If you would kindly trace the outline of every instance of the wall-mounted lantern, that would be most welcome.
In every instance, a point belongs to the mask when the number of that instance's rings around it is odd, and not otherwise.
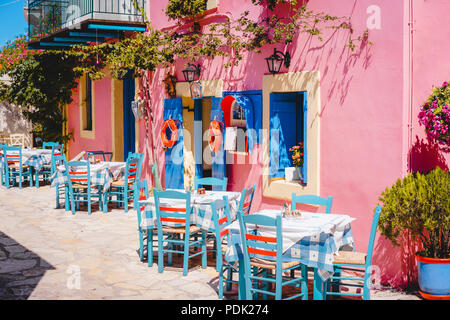
[[[188,67],[186,69],[182,70],[184,77],[185,81],[190,82],[194,81],[195,80],[195,76],[199,77],[200,75],[201,69],[200,64],[195,65],[195,64],[188,63]]]
[[[275,74],[279,73],[280,70],[283,63],[287,69],[290,65],[291,57],[288,51],[284,54],[280,51],[274,49],[274,53],[270,56],[266,58],[265,58],[270,73]]]

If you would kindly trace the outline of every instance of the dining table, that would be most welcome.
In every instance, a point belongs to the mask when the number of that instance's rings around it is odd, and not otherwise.
[[[222,200],[226,196],[229,204],[231,220],[235,221],[241,195],[241,192],[225,191],[207,191],[203,194],[199,194],[196,190],[191,192],[191,207],[190,222],[205,231],[215,232],[215,227],[211,205],[215,200]],[[141,221],[140,225],[143,230],[151,229],[157,226],[155,210],[155,202],[154,197],[150,197],[145,200],[139,200],[139,207],[145,206],[145,209],[141,211]],[[166,207],[179,207],[184,205],[185,201],[176,199],[163,199],[160,200],[160,205]],[[175,227],[183,225],[175,222],[164,222],[169,226]],[[220,220],[224,215],[224,208],[217,210]],[[184,192],[186,191],[182,189],[169,189]]]
[[[283,215],[283,209],[265,209],[254,213],[270,216],[282,215],[282,244],[283,252],[282,256],[283,262],[298,261],[303,264],[314,269],[314,285],[313,300],[323,300],[326,287],[326,282],[334,273],[333,265],[334,255],[339,255],[339,250],[353,250],[354,244],[351,223],[356,219],[344,214],[301,212],[299,216]],[[239,270],[239,300],[248,300],[245,279],[247,270],[243,261],[244,257],[242,250],[241,231],[237,220],[226,227],[230,233],[225,258],[229,263],[238,264]],[[248,231],[264,237],[276,237],[276,231],[274,227],[248,225]]]
[[[103,192],[107,191],[111,185],[112,181],[120,180],[125,174],[126,162],[120,162],[102,161],[104,162],[90,163],[90,172],[91,184],[101,187]],[[68,176],[65,172],[65,166],[60,165],[50,179],[51,179],[51,186],[54,187],[60,184],[66,184],[68,181]]]
[[[37,172],[45,165],[50,164],[52,151],[51,149],[46,149],[26,148],[22,148],[22,165],[27,165],[33,167]],[[15,150],[9,150],[8,154],[18,155],[20,153]]]

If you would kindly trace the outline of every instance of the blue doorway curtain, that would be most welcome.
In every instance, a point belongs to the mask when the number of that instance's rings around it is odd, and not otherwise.
[[[178,133],[178,137],[177,141],[172,148],[167,148],[165,155],[165,188],[180,189],[184,189],[184,176],[183,153],[183,134],[182,123],[183,119],[182,117],[183,111],[181,98],[177,98],[173,99],[164,99],[164,109],[163,116],[164,120],[173,119],[177,123]]]
[[[223,179],[226,175],[226,153],[224,149],[224,142],[225,132],[223,124],[222,131],[222,137],[220,149],[218,152],[211,152],[212,160],[212,176],[219,179]],[[224,124],[224,114],[221,108],[221,104],[222,98],[212,97],[211,100],[211,121],[216,120]],[[220,187],[215,186],[212,190],[220,190]]]

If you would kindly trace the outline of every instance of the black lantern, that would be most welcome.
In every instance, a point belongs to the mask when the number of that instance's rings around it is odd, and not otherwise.
[[[273,55],[269,56],[270,57],[265,58],[270,73],[274,74],[279,73],[280,70],[283,63],[284,62],[285,67],[288,68],[290,64],[291,58],[291,57],[288,51],[285,55],[280,51],[274,49],[274,51]]]
[[[188,63],[188,67],[182,71],[185,79],[185,81],[190,82],[194,81],[196,74],[199,78],[200,74],[200,64],[195,65],[195,64]]]

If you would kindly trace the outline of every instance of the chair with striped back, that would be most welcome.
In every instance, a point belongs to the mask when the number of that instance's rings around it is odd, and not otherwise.
[[[282,300],[282,288],[286,285],[292,285],[301,288],[301,292],[286,298],[286,300],[300,297],[304,300],[308,299],[307,276],[307,267],[298,261],[288,262],[284,262],[282,256],[282,219],[281,214],[274,217],[260,214],[245,215],[239,210],[238,215],[246,275],[245,279],[246,283],[246,293],[247,299],[253,299],[256,294],[261,293],[264,299],[268,295],[274,296],[276,300]],[[276,235],[275,237],[258,235],[254,230],[255,225],[266,228],[274,228]],[[295,277],[295,272],[298,268],[301,272],[301,276]],[[269,290],[270,284],[275,284],[275,292]],[[282,274],[288,271],[291,273],[289,277]],[[263,288],[258,288],[258,282],[263,284]],[[276,273],[273,276],[272,272]]]
[[[92,204],[98,203],[100,211],[102,208],[102,187],[93,185],[91,184],[90,167],[89,161],[72,161],[67,163],[68,168],[69,188],[70,199],[72,214],[75,214],[76,209],[79,210],[79,204],[82,202],[86,202],[88,209],[88,213],[90,216],[92,209]]]
[[[5,159],[4,154],[4,148],[8,145],[1,143],[0,144],[0,185],[5,185],[6,181],[5,180],[5,167],[6,167],[4,159]]]
[[[39,175],[42,175],[42,179],[45,183],[50,181],[50,177],[53,175],[54,171],[52,171],[52,164],[54,156],[61,155],[63,150],[63,144],[59,144],[58,142],[43,142],[43,149],[51,149],[51,153],[50,164],[44,164],[40,170],[39,171],[35,170],[35,186],[39,188]]]
[[[158,272],[162,273],[164,268],[164,254],[168,252],[168,264],[172,265],[172,253],[183,254],[183,276],[187,275],[189,259],[201,254],[202,256],[202,268],[206,268],[207,264],[206,236],[206,232],[195,225],[191,225],[190,216],[192,211],[190,195],[190,192],[181,192],[172,190],[162,191],[154,190],[158,235]],[[200,247],[201,250],[191,255],[189,249],[192,247]],[[182,246],[183,250],[178,249],[176,246]],[[180,239],[182,234],[185,239]],[[200,239],[196,238],[200,235]]]
[[[209,177],[201,178],[196,176],[194,179],[194,187],[196,191],[199,187],[204,187],[205,185],[212,186],[212,190],[222,191],[226,191],[227,187],[227,183],[228,179],[225,177],[222,179],[215,178],[213,177]]]
[[[69,188],[68,183],[60,184],[59,183],[55,185],[56,193],[56,208],[59,209],[60,205],[60,197],[64,195],[64,206],[66,211],[70,211],[70,207]],[[52,171],[51,178],[56,171],[59,166],[63,166],[65,168],[64,173],[68,178],[68,170],[66,156],[60,153],[52,155],[51,169],[51,173]]]
[[[134,185],[135,181],[139,181],[140,179],[143,154],[129,152],[126,163],[125,174],[123,178],[117,181],[113,181],[109,190],[105,193],[104,204],[105,202],[104,212],[107,212],[107,202],[116,202],[117,206],[123,205],[125,212],[128,212],[129,205],[129,201],[134,199]],[[115,196],[115,200],[112,198]]]
[[[238,211],[241,211],[246,215],[250,213],[251,206],[254,194],[256,188],[256,184],[254,184],[249,188],[244,188],[241,194],[241,197],[238,209]]]
[[[228,197],[224,195],[223,199],[217,200],[211,203],[211,214],[213,215],[214,229],[216,252],[216,269],[219,273],[219,280],[218,293],[219,299],[223,299],[223,285],[225,280],[227,286],[227,291],[230,291],[232,283],[238,283],[238,281],[232,279],[233,273],[240,271],[233,265],[227,263],[223,256],[226,253],[228,240],[230,235],[229,230],[225,228],[232,223],[231,218]],[[225,271],[227,271],[227,275],[226,280],[223,276]]]
[[[15,186],[16,182],[16,179],[19,178],[19,188],[22,188],[22,183],[26,177],[29,182],[30,186],[32,185],[32,171],[31,167],[22,163],[22,147],[14,146],[7,146],[3,148],[4,152],[5,162],[5,179],[6,187],[9,188],[12,181]]]
[[[136,211],[137,215],[138,225],[139,238],[140,252],[140,260],[143,261],[144,259],[144,248],[147,248],[147,252],[148,266],[153,266],[153,239],[154,237],[153,226],[142,226],[142,214],[145,214],[150,219],[154,214],[150,211],[145,211],[145,206],[138,203],[142,200],[147,200],[149,196],[148,189],[148,184],[146,178],[141,181],[137,181],[134,185],[134,196],[133,206]],[[146,240],[146,244],[144,244],[144,240]]]
[[[15,134],[10,134],[9,139],[9,145],[12,146],[16,146],[25,147],[25,134],[23,133],[17,133]]]
[[[372,269],[372,258],[373,250],[377,227],[381,211],[381,206],[377,206],[374,212],[368,246],[366,253],[351,251],[339,251],[339,255],[335,255],[333,263],[334,269],[333,275],[328,279],[325,292],[324,293],[325,297],[329,295],[352,296],[360,296],[364,300],[370,300],[370,280]],[[362,293],[344,292],[340,292],[340,286],[349,286],[362,288]],[[346,271],[357,275],[347,276],[342,276],[342,271]],[[342,280],[352,281],[352,283],[341,283]],[[363,276],[358,275],[363,273]]]
[[[112,152],[100,151],[87,151],[87,155],[86,156],[88,161],[91,158],[98,159],[104,161],[112,161],[113,154]]]
[[[296,210],[297,203],[298,204],[317,205],[325,205],[326,207],[326,213],[330,213],[332,205],[333,199],[332,195],[327,198],[314,195],[297,195],[293,192],[292,195],[291,210]]]

